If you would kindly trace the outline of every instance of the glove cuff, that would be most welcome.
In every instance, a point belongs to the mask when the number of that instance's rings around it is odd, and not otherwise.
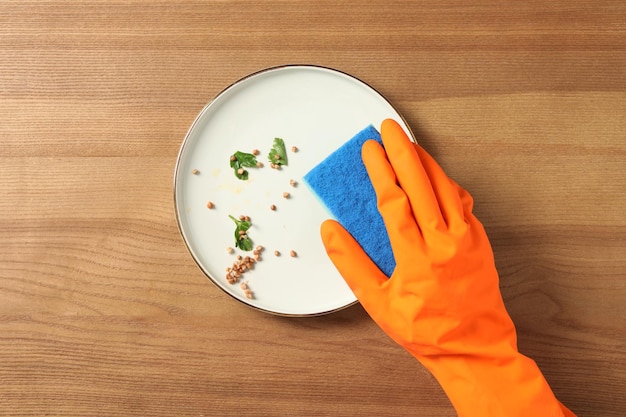
[[[543,375],[534,361],[518,352],[513,352],[510,357],[494,359],[493,357],[482,357],[463,355],[450,355],[434,357],[416,357],[436,378],[448,396],[460,417],[519,417],[532,416],[555,417],[575,417],[573,413],[565,408],[555,397]]]

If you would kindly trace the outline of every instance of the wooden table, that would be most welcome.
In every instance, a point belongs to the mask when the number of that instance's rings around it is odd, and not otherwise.
[[[431,152],[447,172],[474,195],[476,212],[491,238],[501,277],[501,291],[519,332],[519,348],[538,362],[558,397],[580,416],[622,416],[626,414],[626,288],[626,4],[622,1],[329,1],[3,1],[0,9],[0,415],[293,416],[454,416],[454,410],[430,373],[380,331],[359,306],[319,318],[282,318],[260,313],[232,301],[205,278],[188,253],[177,229],[172,200],[172,177],[179,147],[188,127],[202,107],[227,85],[248,73],[276,64],[307,63],[337,68],[370,83],[398,107],[424,147]]]

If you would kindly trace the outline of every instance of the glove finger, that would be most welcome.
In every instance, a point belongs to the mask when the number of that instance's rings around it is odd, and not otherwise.
[[[385,151],[378,142],[372,140],[364,143],[362,150],[362,157],[377,197],[378,208],[384,221],[397,265],[412,265],[415,256],[409,248],[414,248],[423,240],[413,214],[409,200],[406,194],[398,185],[396,181],[396,175],[386,156]]]
[[[447,176],[447,182],[449,182],[451,188],[447,191],[450,195],[455,194],[458,196],[458,202],[454,196],[454,198],[455,212],[459,211],[459,217],[450,215],[451,220],[448,225],[451,230],[458,230],[461,232],[465,231],[467,225],[475,231],[483,229],[483,226],[473,213],[473,206],[474,200],[470,193]],[[436,162],[428,153],[416,144],[416,147],[420,148],[420,156],[426,161],[429,159],[433,162],[427,162],[424,164],[430,166],[439,166]],[[444,187],[448,188],[448,184],[444,184]]]
[[[447,176],[441,167],[428,152],[427,152],[418,144],[413,144],[416,151],[430,180],[445,222],[450,230],[460,227],[464,229],[466,225],[465,220],[465,212],[462,198],[466,198],[469,194]]]
[[[425,237],[431,231],[445,229],[445,222],[435,193],[427,172],[414,146],[398,123],[391,119],[385,119],[381,126],[381,135],[387,157],[392,166],[400,186],[407,196],[417,223]]]
[[[473,199],[469,192],[462,187],[457,183],[454,180],[450,179],[450,181],[455,188],[458,195],[461,201],[462,206],[466,214],[471,213],[473,209]]]
[[[326,220],[322,224],[320,229],[322,240],[328,255],[335,266],[355,295],[366,309],[377,304],[380,288],[388,279],[378,268],[351,235],[337,222],[333,220]]]

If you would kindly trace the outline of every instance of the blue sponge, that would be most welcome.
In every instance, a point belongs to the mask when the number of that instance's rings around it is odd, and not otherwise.
[[[391,276],[395,268],[395,261],[384,222],[378,210],[375,192],[361,158],[361,150],[363,143],[372,138],[382,144],[380,134],[374,127],[370,125],[358,133],[316,166],[304,176],[303,180],[316,195],[335,218],[355,239],[366,253],[385,275]]]

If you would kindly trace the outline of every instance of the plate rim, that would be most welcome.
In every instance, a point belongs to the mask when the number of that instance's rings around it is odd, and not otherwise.
[[[287,313],[272,310],[248,303],[236,297],[217,283],[215,278],[202,266],[191,248],[183,230],[179,204],[177,198],[179,191],[177,185],[181,162],[185,149],[188,145],[191,134],[204,115],[209,109],[216,102],[226,93],[236,86],[247,81],[252,78],[269,72],[293,68],[313,69],[326,71],[340,75],[362,84],[380,96],[394,111],[401,119],[412,141],[416,142],[415,137],[406,120],[393,103],[378,90],[368,83],[357,77],[344,71],[326,66],[315,64],[284,64],[263,68],[250,73],[234,81],[220,91],[202,107],[187,130],[178,151],[174,170],[173,183],[173,195],[174,211],[178,231],[189,254],[206,279],[235,301],[254,310],[281,317],[317,317],[332,314],[360,303],[355,294],[355,300],[342,306],[318,312],[308,313]]]

